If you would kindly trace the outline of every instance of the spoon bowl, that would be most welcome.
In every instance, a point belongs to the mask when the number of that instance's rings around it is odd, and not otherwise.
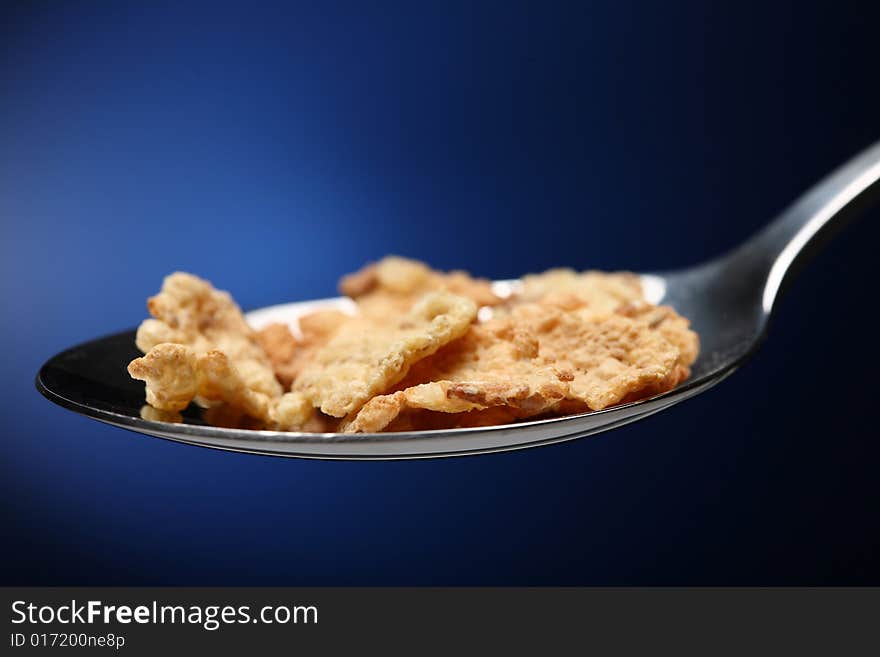
[[[250,430],[209,426],[195,410],[184,414],[181,422],[142,418],[143,384],[127,376],[125,365],[138,355],[134,329],[73,347],[49,359],[35,378],[38,390],[51,401],[76,412],[119,427],[175,441],[224,450],[292,457],[335,459],[410,459],[487,453],[545,445],[599,433],[642,419],[705,391],[733,373],[761,344],[779,296],[811,254],[877,195],[880,185],[880,142],[865,150],[813,187],[758,234],[728,254],[692,268],[641,276],[648,301],[670,305],[691,321],[701,340],[701,351],[688,380],[675,389],[655,397],[584,414],[485,427],[427,431],[371,434],[328,434]],[[273,306],[248,313],[248,321],[257,328],[273,321],[290,322],[313,309],[331,307],[351,311],[351,299],[338,298]],[[496,290],[509,293],[517,281],[497,281]]]

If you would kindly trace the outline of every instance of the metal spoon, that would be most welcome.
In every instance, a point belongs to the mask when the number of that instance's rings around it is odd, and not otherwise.
[[[312,434],[230,429],[207,426],[194,417],[178,423],[142,419],[143,387],[125,374],[125,364],[136,355],[133,330],[87,343],[63,352],[46,363],[37,375],[36,387],[52,401],[84,415],[128,429],[181,442],[226,450],[296,457],[347,459],[400,459],[475,454],[545,445],[598,433],[641,419],[703,392],[729,376],[761,343],[780,293],[806,259],[836,229],[880,191],[880,142],[865,150],[814,186],[762,231],[725,256],[688,269],[642,276],[649,300],[669,304],[691,320],[701,339],[701,352],[687,383],[661,396],[587,414],[491,427],[384,434]],[[272,317],[292,317],[319,306],[344,306],[346,299],[326,300],[272,307],[249,314],[249,321],[260,324]],[[502,288],[511,282],[496,283]]]

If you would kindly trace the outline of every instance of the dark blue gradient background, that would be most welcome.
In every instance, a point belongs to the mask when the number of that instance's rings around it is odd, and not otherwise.
[[[2,535],[4,584],[880,584],[876,409],[877,327],[872,323],[880,213],[874,210],[844,233],[806,270],[783,302],[767,343],[754,360],[721,387],[649,420],[591,439],[522,452],[426,462],[355,463],[302,461],[232,454],[179,445],[103,426],[53,406],[35,392],[32,379],[43,360],[72,344],[138,324],[163,275],[178,268],[197,272],[232,292],[245,308],[333,294],[336,277],[390,251],[499,278],[558,265],[649,270],[687,266],[739,243],[828,170],[880,137],[880,88],[877,83],[877,13],[863,3],[608,2],[581,3],[303,3],[4,3],[0,24],[0,221],[2,225]]]

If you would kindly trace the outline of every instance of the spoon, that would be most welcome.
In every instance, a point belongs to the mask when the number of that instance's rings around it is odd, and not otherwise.
[[[642,275],[643,287],[650,302],[668,304],[690,319],[701,340],[701,353],[686,384],[656,397],[585,414],[490,427],[377,434],[319,434],[231,429],[206,425],[197,415],[185,417],[181,423],[142,418],[143,385],[128,378],[124,365],[138,355],[132,330],[83,344],[56,355],[42,367],[35,382],[40,392],[55,403],[103,422],[147,434],[186,443],[234,451],[294,457],[342,459],[406,459],[486,453],[551,444],[606,431],[646,417],[703,392],[733,373],[760,346],[780,294],[812,253],[880,190],[880,145],[879,141],[819,182],[759,233],[726,255],[688,269]],[[268,307],[248,314],[248,320],[257,327],[271,321],[287,321],[320,307],[346,308],[352,301],[338,298]],[[514,281],[498,281],[495,288],[509,291]]]

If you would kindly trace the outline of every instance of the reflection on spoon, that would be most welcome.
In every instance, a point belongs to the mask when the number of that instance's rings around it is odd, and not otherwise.
[[[176,423],[182,422],[182,417],[180,413],[175,411],[170,411],[158,409],[147,404],[144,404],[140,410],[140,415],[142,419],[150,421]]]
[[[212,426],[235,429],[260,430],[266,429],[264,423],[227,404],[219,404],[201,410],[201,418],[207,424]],[[140,417],[145,420],[158,422],[175,423],[183,423],[183,416],[178,412],[158,409],[149,405],[143,405],[140,410]]]

